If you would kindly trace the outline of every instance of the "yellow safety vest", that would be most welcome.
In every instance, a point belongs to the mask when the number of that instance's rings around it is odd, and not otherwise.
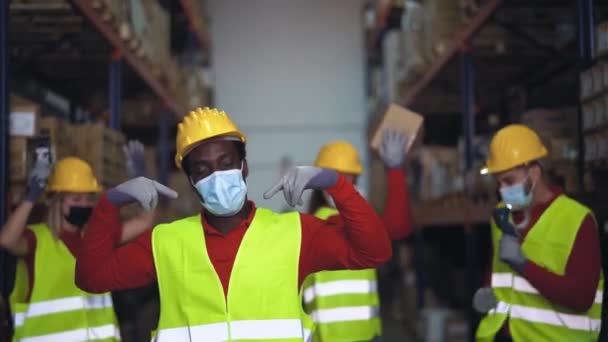
[[[604,275],[601,270],[595,301],[591,308],[586,312],[580,313],[553,303],[546,299],[523,277],[515,272],[505,263],[501,262],[497,252],[494,253],[491,285],[499,304],[485,316],[479,325],[476,336],[478,341],[491,341],[507,321],[513,341],[597,341],[601,323]],[[529,260],[558,275],[564,275],[568,259],[579,229],[586,216],[592,213],[589,209],[567,196],[561,195],[548,207],[526,236],[522,244],[522,251]],[[492,220],[491,227],[494,250],[498,252],[499,242],[502,236],[502,232]]]
[[[278,214],[266,209],[258,208],[251,224],[242,240],[232,269],[227,298],[207,251],[200,215],[157,226],[153,231],[152,244],[161,302],[160,318],[156,337],[156,341],[244,341],[248,340],[281,341],[296,341],[309,340],[310,334],[298,292],[298,275],[301,241],[300,215],[296,212]]]
[[[323,271],[309,275],[304,281],[303,288],[304,309],[315,322],[314,341],[338,342],[343,341],[365,341],[381,335],[381,322],[379,316],[379,298],[377,290],[376,269]],[[321,207],[314,215],[324,220],[339,213],[335,208]]]
[[[28,279],[27,268],[23,259],[18,260],[15,283],[15,287],[10,298],[15,327],[14,341],[42,342],[89,341],[116,341],[120,340],[119,332],[110,294],[89,294],[77,288],[74,282],[75,274],[75,259],[62,241],[53,237],[51,232],[45,224],[38,224],[30,227],[36,237],[36,244],[34,274],[34,282],[29,301],[25,298],[28,291]]]

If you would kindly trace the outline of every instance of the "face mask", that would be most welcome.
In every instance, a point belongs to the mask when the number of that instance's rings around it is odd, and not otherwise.
[[[527,208],[531,204],[532,200],[532,192],[534,184],[528,192],[525,188],[526,180],[521,183],[501,188],[500,191],[501,197],[506,206],[511,210],[519,210]]]
[[[234,215],[242,209],[246,198],[247,188],[242,175],[242,170],[236,169],[224,171],[217,171],[205,178],[197,182],[194,186],[202,199],[201,203],[205,209],[215,216],[220,216],[224,217]]]
[[[67,222],[81,229],[83,228],[88,221],[92,213],[93,209],[92,207],[78,207],[74,206],[70,207],[68,215],[65,218]]]

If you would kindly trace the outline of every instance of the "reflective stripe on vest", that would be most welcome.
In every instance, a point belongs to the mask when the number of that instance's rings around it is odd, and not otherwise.
[[[298,292],[298,270],[301,240],[300,216],[296,212],[277,214],[262,208],[257,208],[254,217],[241,242],[230,277],[228,296],[225,297],[223,287],[207,254],[205,238],[200,215],[158,226],[153,231],[152,244],[161,302],[161,311],[156,341],[225,341],[248,340],[301,341],[310,336],[310,327],[303,322],[305,317]]]
[[[526,279],[518,275],[511,273],[492,273],[491,284],[493,288],[513,288],[513,290],[526,293],[540,295],[537,289],[532,286]],[[603,290],[597,290],[594,300],[594,303],[598,304],[602,304],[603,300]]]
[[[310,303],[318,296],[322,297],[335,295],[348,294],[367,294],[377,291],[377,285],[375,280],[356,279],[354,280],[339,280],[322,283],[316,282],[307,287],[304,291],[304,299],[305,303]]]
[[[360,341],[369,340],[381,334],[381,325],[379,317],[379,300],[377,291],[376,272],[373,268],[365,270],[352,270],[324,271],[313,274],[306,278],[303,285],[303,291],[304,307],[316,324],[313,341]],[[321,207],[315,212],[315,216],[321,219],[326,219],[339,213],[335,208]]]
[[[38,336],[25,338],[21,338],[19,342],[55,342],[78,341],[84,341],[110,339],[120,340],[120,336],[118,328],[112,324],[108,325],[79,329]]]
[[[14,341],[59,341],[103,339],[110,340],[119,340],[117,324],[110,294],[89,294],[77,288],[74,282],[75,274],[75,259],[61,240],[56,239],[46,225],[41,224],[29,227],[36,237],[36,248],[34,262],[34,281],[30,297],[26,298],[29,285],[27,268],[23,259],[18,260],[15,286],[10,298],[15,326]]]
[[[532,308],[520,305],[510,304],[503,302],[499,302],[496,308],[490,311],[491,314],[499,313],[500,314],[504,314],[509,313],[511,319],[521,319],[527,321],[547,324],[574,330],[591,331],[599,331],[601,324],[601,319],[591,319],[587,316],[562,313],[551,310]]]
[[[312,311],[310,315],[316,323],[331,323],[347,321],[355,321],[370,320],[379,316],[378,307],[362,306],[353,306],[351,307],[343,307],[331,309],[320,309]]]
[[[288,319],[284,320],[257,320],[237,321],[209,324],[180,328],[160,330],[157,335],[157,341],[225,341],[230,340],[229,331],[233,340],[251,340],[284,339],[302,339],[302,322],[298,319]]]
[[[81,296],[77,296],[66,298],[57,299],[33,303],[28,306],[27,312],[17,313],[15,315],[15,326],[22,326],[26,316],[29,317],[34,317],[84,309],[92,309],[113,308],[111,294],[100,294],[102,295]]]
[[[491,285],[499,304],[482,319],[476,333],[478,341],[491,341],[499,330],[507,323],[514,341],[534,341],[539,340],[562,341],[588,341],[597,340],[600,324],[604,277],[601,269],[600,276],[593,304],[587,312],[579,313],[551,302],[547,299],[523,277],[516,273],[507,265],[500,261],[498,253],[493,253],[493,271]],[[522,251],[529,260],[557,275],[564,275],[567,262],[579,229],[583,221],[588,215],[592,215],[591,210],[563,195],[555,199],[527,234],[522,243]],[[492,240],[495,252],[497,251],[503,234],[492,220]]]

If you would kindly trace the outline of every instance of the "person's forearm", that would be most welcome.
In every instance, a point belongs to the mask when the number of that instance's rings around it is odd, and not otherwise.
[[[76,284],[85,291],[92,292],[105,292],[111,290],[112,285],[111,276],[111,261],[114,247],[119,243],[121,234],[121,226],[119,214],[119,209],[106,200],[105,194],[94,209],[82,242],[82,247],[78,256],[76,266]]]
[[[2,228],[0,235],[0,246],[15,255],[21,256],[27,253],[27,245],[22,237],[23,233],[26,228],[28,219],[34,205],[35,204],[29,201],[24,201],[12,213]]]
[[[383,222],[387,230],[391,240],[400,240],[409,236],[412,232],[412,226],[411,211],[406,181],[405,172],[399,168],[393,168],[388,170],[387,175],[387,194],[382,215]]]
[[[124,244],[133,240],[134,240],[144,232],[154,227],[154,222],[155,216],[154,212],[143,212],[135,217],[125,222],[123,225],[120,241],[120,244]]]
[[[341,217],[344,221],[344,233],[350,244],[348,260],[351,268],[370,268],[378,266],[390,259],[392,253],[391,244],[384,226],[381,220],[374,210],[345,178],[340,176],[336,185],[327,191],[333,198]]]

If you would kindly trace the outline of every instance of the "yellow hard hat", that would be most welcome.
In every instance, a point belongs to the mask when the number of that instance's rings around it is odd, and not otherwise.
[[[542,158],[546,156],[548,152],[537,133],[525,125],[517,124],[513,124],[505,127],[498,131],[493,138],[490,144],[489,151],[489,156],[485,168],[481,171],[484,173],[497,173],[509,170],[525,164]]]
[[[315,162],[315,166],[334,170],[340,172],[349,174],[360,175],[362,172],[362,167],[358,152],[353,145],[345,141],[335,141],[325,145],[320,149]]]
[[[241,142],[246,143],[247,139],[245,134],[234,124],[226,113],[217,109],[205,107],[206,108],[198,108],[186,115],[183,120],[177,127],[176,148],[175,163],[181,170],[183,158],[198,144],[203,141],[214,137],[223,136],[227,136],[232,137]]]
[[[75,157],[67,157],[57,162],[48,183],[48,190],[52,192],[68,192],[89,193],[100,192],[102,189],[98,183],[89,164],[83,160]]]

